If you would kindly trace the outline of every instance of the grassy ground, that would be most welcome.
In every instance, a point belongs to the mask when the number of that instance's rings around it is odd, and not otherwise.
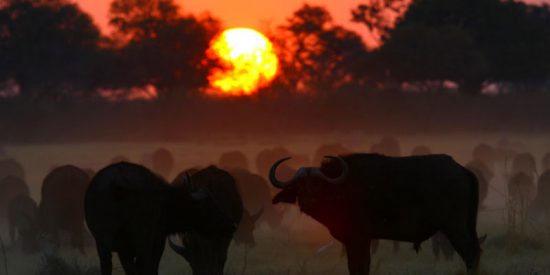
[[[275,145],[283,145],[298,154],[311,155],[319,144],[340,142],[356,151],[365,151],[380,137],[348,134],[344,135],[328,135],[321,138],[297,137],[275,141],[264,137],[253,140],[220,140],[216,143],[191,144],[173,143],[102,143],[6,146],[5,150],[7,154],[18,159],[26,169],[26,178],[34,198],[39,200],[41,182],[52,166],[70,163],[86,168],[101,169],[114,155],[124,155],[133,161],[140,162],[146,154],[161,146],[172,151],[176,159],[177,170],[196,165],[215,163],[222,152],[239,149],[249,156],[251,168],[256,153],[263,148]],[[341,255],[341,246],[337,243],[322,254],[315,253],[320,246],[332,241],[326,230],[303,215],[294,212],[286,218],[284,227],[273,231],[262,225],[256,233],[258,245],[249,252],[245,274],[346,274],[346,260]],[[508,248],[498,243],[505,230],[504,201],[499,193],[491,189],[485,209],[479,216],[479,233],[490,236],[485,244],[482,259],[482,274],[550,274],[550,231],[547,226],[532,223],[528,227],[529,236],[541,246],[528,246]],[[373,274],[389,275],[394,274],[414,275],[447,274],[454,275],[463,274],[464,265],[458,256],[452,262],[434,261],[429,241],[424,243],[419,255],[414,252],[411,244],[402,244],[399,253],[393,253],[391,243],[382,243],[381,249],[373,256],[371,269]],[[521,143],[525,151],[532,152],[538,160],[545,153],[550,150],[550,140],[543,136],[491,135],[475,135],[466,134],[449,136],[416,136],[399,138],[404,155],[416,145],[428,145],[433,152],[451,154],[460,162],[464,163],[470,160],[471,150],[479,142],[496,143],[502,136]],[[51,258],[45,265],[44,255],[22,255],[13,249],[7,252],[9,274],[60,274],[56,273],[39,273],[47,266],[57,262]],[[70,250],[59,251],[59,255],[72,269],[64,269],[71,274],[96,274],[98,263],[94,248],[91,244],[85,256]],[[190,269],[182,258],[167,249],[161,263],[160,274],[190,274]],[[243,274],[245,248],[231,245],[226,268],[226,274]],[[491,184],[501,191],[505,191],[502,164],[496,167],[496,176]],[[115,274],[123,274],[115,256]],[[0,275],[4,274],[3,260],[0,256]],[[2,234],[5,241],[6,235]]]

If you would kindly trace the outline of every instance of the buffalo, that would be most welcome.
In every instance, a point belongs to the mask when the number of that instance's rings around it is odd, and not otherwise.
[[[475,174],[479,184],[479,201],[480,207],[483,207],[483,204],[488,194],[489,187],[489,183],[494,176],[494,172],[482,161],[478,159],[474,159],[466,164],[465,167],[467,168]]]
[[[542,171],[550,170],[550,152],[548,152],[544,154],[541,161],[541,165]]]
[[[60,234],[63,231],[70,233],[70,246],[84,253],[84,235],[85,231],[84,222],[84,207],[83,203],[86,189],[90,181],[90,177],[87,172],[73,165],[64,165],[54,169],[44,178],[41,190],[41,200],[39,206],[39,223],[44,233],[50,237],[52,242],[57,246],[61,245]]]
[[[215,274],[222,274],[227,256],[228,247],[233,237],[233,233],[214,236],[210,236],[206,235],[199,230],[192,230],[178,235],[183,245],[178,245],[171,240],[169,240],[170,247],[177,253],[186,259],[195,275],[202,274],[212,275]],[[243,205],[235,180],[229,173],[214,166],[211,166],[204,169],[188,171],[190,175],[190,180],[186,180],[173,182],[173,184],[185,187],[194,192],[201,189],[206,190],[212,197],[218,206],[229,219],[232,224],[239,224],[239,229],[234,228],[238,231],[242,229]]]
[[[8,220],[10,240],[13,246],[17,242],[20,244],[22,252],[27,253],[36,252],[39,248],[38,240],[39,234],[39,226],[37,223],[37,219],[38,207],[36,202],[32,198],[25,194],[21,194],[11,199],[8,205]]]
[[[283,211],[278,207],[271,204],[272,195],[268,181],[261,176],[242,169],[234,169],[229,172],[235,179],[243,201],[244,208],[251,216],[255,216],[251,213],[258,213],[261,209],[263,214],[259,217],[259,221],[264,222],[272,228],[276,228],[281,224],[283,217]]]
[[[93,178],[86,192],[85,201],[85,215],[87,224],[96,242],[97,251],[100,259],[101,271],[103,275],[112,274],[112,267],[111,256],[113,251],[117,253],[124,270],[128,274],[158,274],[158,266],[164,249],[166,237],[171,234],[193,231],[207,238],[213,237],[230,238],[236,229],[236,225],[233,218],[227,215],[218,205],[219,199],[215,197],[207,190],[201,188],[194,192],[189,191],[189,184],[170,185],[161,177],[140,165],[122,162],[110,165],[100,170]],[[219,180],[214,177],[213,182]]]
[[[432,154],[430,148],[424,145],[419,145],[415,147],[414,147],[411,152],[411,155],[414,156],[428,155]]]
[[[19,195],[29,195],[29,188],[25,182],[25,181],[18,177],[12,176],[8,176],[0,179],[0,219],[3,219],[7,218],[7,212],[9,202],[15,197]]]
[[[175,160],[171,152],[163,148],[159,148],[153,152],[151,161],[152,163],[152,170],[159,174],[168,180],[174,167]]]
[[[486,143],[480,143],[473,148],[472,154],[472,158],[476,160],[479,160],[486,164],[486,165],[492,169],[497,158],[497,156],[496,149],[492,146]]]
[[[546,170],[539,178],[537,184],[537,194],[533,201],[530,205],[528,209],[528,213],[534,218],[538,218],[542,215],[546,220],[548,222],[550,211],[550,170]]]
[[[25,172],[23,166],[16,160],[12,158],[8,158],[0,160],[0,180],[6,177],[11,176],[16,177],[21,179],[25,179]]]
[[[230,151],[222,154],[219,159],[218,166],[223,169],[229,169],[227,170],[236,169],[243,169],[248,170],[249,168],[249,162],[245,154],[240,151]]]
[[[302,211],[326,226],[334,237],[345,245],[348,261],[348,270],[351,275],[360,275],[369,274],[370,260],[369,245],[372,239],[385,239],[412,242],[418,250],[420,243],[440,231],[448,238],[465,263],[469,274],[477,272],[481,250],[477,236],[476,228],[478,205],[478,184],[475,175],[446,155],[437,155],[402,157],[388,157],[376,154],[353,154],[341,157],[331,157],[319,167],[301,167],[290,181],[282,182],[275,175],[277,167],[289,158],[282,159],[274,163],[270,172],[270,180],[273,185],[282,189],[273,199],[273,203],[297,203]]]

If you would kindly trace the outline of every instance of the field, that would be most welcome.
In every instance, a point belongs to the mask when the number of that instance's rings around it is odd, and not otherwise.
[[[249,157],[250,166],[254,168],[254,157],[259,150],[276,145],[283,145],[295,154],[311,156],[320,144],[339,142],[356,151],[367,151],[370,145],[376,142],[380,137],[348,133],[344,135],[328,134],[321,138],[303,136],[274,141],[264,137],[254,140],[220,140],[216,142],[200,143],[95,143],[15,145],[3,147],[6,154],[19,160],[26,168],[26,179],[31,189],[31,195],[39,201],[41,180],[53,166],[70,163],[85,168],[99,169],[109,163],[110,159],[117,155],[123,155],[136,162],[140,162],[147,158],[146,154],[160,147],[168,148],[175,156],[177,170],[197,165],[216,163],[220,154],[232,150],[240,150]],[[324,228],[293,208],[287,215],[281,228],[273,230],[262,224],[256,232],[257,246],[247,251],[241,246],[231,245],[226,268],[226,274],[346,274],[346,261],[338,242],[318,253],[320,247],[333,240]],[[550,274],[550,227],[540,223],[530,222],[527,226],[527,240],[521,240],[514,247],[501,243],[506,229],[504,202],[505,190],[504,163],[498,163],[485,206],[478,219],[478,232],[489,236],[483,246],[482,267],[483,274]],[[470,160],[472,147],[481,142],[493,144],[504,138],[516,143],[519,149],[533,153],[538,161],[550,148],[550,140],[544,135],[457,134],[453,135],[399,137],[403,154],[409,153],[415,145],[428,145],[434,153],[448,153],[463,164]],[[452,262],[436,261],[431,251],[431,242],[426,241],[418,255],[412,248],[412,244],[402,243],[400,251],[394,254],[391,243],[383,242],[379,251],[373,256],[371,270],[373,274],[464,274],[463,262],[456,255]],[[8,274],[37,274],[44,262],[44,256],[39,254],[30,256],[22,255],[17,250],[7,249]],[[92,240],[85,256],[70,250],[60,251],[60,255],[72,266],[90,267],[90,271],[74,274],[96,274],[98,264]],[[182,258],[166,249],[161,263],[160,274],[190,274],[190,269]],[[115,256],[115,274],[123,274]],[[0,257],[0,275],[4,273],[4,261]],[[7,235],[2,233],[2,239],[6,241]]]

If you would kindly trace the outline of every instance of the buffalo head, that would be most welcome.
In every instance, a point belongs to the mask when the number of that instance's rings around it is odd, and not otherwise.
[[[291,179],[285,182],[278,180],[276,176],[277,167],[282,163],[291,158],[287,157],[275,162],[271,168],[269,174],[269,178],[272,185],[283,190],[278,193],[273,199],[273,203],[285,202],[288,203],[294,203],[297,201],[302,209],[307,206],[314,203],[334,196],[338,190],[339,185],[345,182],[349,173],[349,169],[347,164],[341,157],[328,156],[324,157],[330,160],[324,165],[329,168],[333,168],[327,175],[322,168],[316,167],[303,167],[299,169]],[[332,173],[335,171],[340,171],[340,174]]]

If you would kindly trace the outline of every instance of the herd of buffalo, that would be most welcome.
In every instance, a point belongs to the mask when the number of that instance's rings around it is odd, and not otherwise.
[[[26,254],[41,251],[46,244],[54,247],[69,246],[84,253],[87,236],[91,233],[95,241],[102,274],[112,274],[112,252],[116,252],[126,274],[158,274],[159,264],[166,244],[189,263],[194,274],[223,274],[230,241],[250,247],[255,245],[253,232],[260,221],[273,228],[280,225],[287,208],[276,204],[296,204],[300,210],[326,227],[332,236],[344,245],[350,275],[369,274],[371,253],[376,251],[379,239],[394,240],[394,249],[400,249],[397,241],[410,242],[418,252],[422,242],[431,238],[433,251],[437,259],[441,253],[448,259],[456,252],[464,261],[468,274],[477,274],[484,235],[480,238],[476,229],[478,211],[482,210],[494,175],[495,163],[504,163],[508,187],[507,204],[519,208],[509,217],[512,221],[526,218],[541,219],[550,208],[550,153],[544,155],[541,164],[543,173],[539,175],[535,158],[529,153],[516,151],[501,145],[480,144],[473,149],[470,162],[461,165],[448,155],[432,153],[428,146],[416,146],[408,156],[403,156],[399,143],[394,138],[385,137],[371,147],[369,153],[355,153],[339,144],[321,145],[311,161],[321,166],[308,166],[308,157],[292,154],[282,146],[263,150],[256,157],[256,173],[251,172],[246,156],[238,151],[227,152],[221,156],[216,166],[188,168],[180,172],[172,181],[168,181],[174,167],[174,157],[167,149],[160,149],[151,155],[149,163],[135,165],[123,156],[114,157],[109,165],[96,172],[71,165],[53,167],[42,183],[40,203],[30,197],[23,166],[13,158],[0,158],[0,222],[7,225],[11,244]]]

